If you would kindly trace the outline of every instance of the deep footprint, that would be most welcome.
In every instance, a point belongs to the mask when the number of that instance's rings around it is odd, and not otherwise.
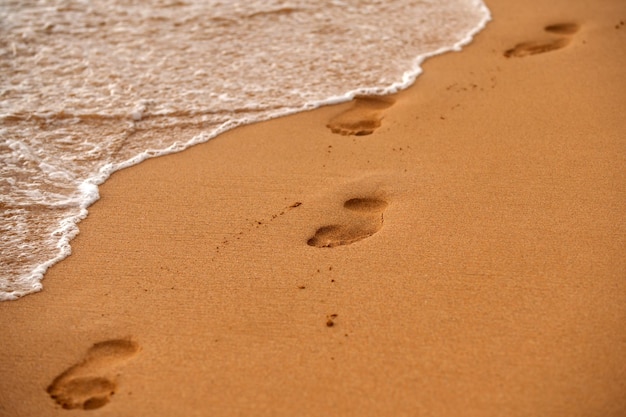
[[[378,97],[363,96],[355,98],[353,107],[332,118],[326,126],[333,132],[342,135],[349,135],[362,136],[371,134],[380,127],[383,116],[383,110],[393,105],[394,101],[388,97]]]
[[[82,361],[68,369],[57,377],[47,389],[50,396],[65,409],[74,409],[78,408],[89,409],[99,408],[107,404],[117,388],[117,383],[107,374],[137,354],[140,349],[138,344],[132,341],[123,339],[115,339],[94,344],[89,350]]]
[[[532,41],[520,43],[516,45],[512,48],[504,52],[504,56],[508,58],[513,57],[522,57],[554,51],[565,47],[571,42],[571,38],[568,36],[575,34],[579,29],[579,25],[574,23],[559,23],[546,26],[544,29],[546,32],[565,36],[560,38],[542,41]]]
[[[347,245],[364,239],[371,236],[376,233],[382,228],[383,222],[383,212],[389,204],[386,201],[373,198],[355,198],[345,201],[343,207],[357,214],[344,224],[333,224],[323,226],[317,229],[315,233],[307,242],[308,245],[320,248],[330,248],[343,245]]]

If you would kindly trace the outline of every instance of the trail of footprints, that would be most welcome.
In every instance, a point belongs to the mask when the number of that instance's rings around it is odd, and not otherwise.
[[[384,219],[382,215],[388,204],[385,200],[375,198],[365,197],[363,198],[353,198],[344,202],[343,207],[353,213],[349,220],[341,223],[331,224],[325,225],[317,229],[313,236],[308,239],[307,245],[320,248],[330,248],[342,245],[347,245],[364,239],[378,232],[382,227]]]
[[[55,378],[47,389],[48,395],[65,409],[96,409],[106,405],[118,389],[114,374],[119,367],[132,358],[140,351],[139,345],[131,340],[116,339],[96,343],[90,348],[82,361],[72,366]],[[344,221],[320,226],[307,241],[307,245],[319,248],[330,248],[354,243],[372,236],[382,228],[384,220],[383,214],[388,205],[387,201],[373,197],[357,197],[345,201],[342,206],[352,214]],[[393,99],[386,97],[356,97],[353,107],[330,119],[327,126],[334,134],[362,136],[372,134],[381,124],[384,110],[394,104]],[[571,36],[579,30],[579,25],[572,23],[561,23],[547,26],[543,30],[560,37],[542,41],[523,42],[504,52],[504,57],[521,57],[553,51],[567,46],[571,41]]]
[[[141,350],[136,342],[126,339],[113,339],[94,344],[87,352],[82,360],[69,368],[55,378],[46,391],[55,402],[65,409],[83,409],[88,410],[100,408],[108,403],[117,390],[116,372],[118,368],[132,358]],[[383,213],[389,202],[378,198],[368,197],[359,197],[350,199],[344,202],[343,206],[351,214],[346,221],[339,223],[326,225],[318,228],[314,235],[306,241],[308,245],[320,248],[329,248],[342,245],[347,245],[364,239],[378,232],[383,224]],[[330,318],[326,326],[334,324]]]
[[[388,96],[357,96],[354,100],[352,107],[335,116],[328,122],[327,126],[333,133],[344,135],[364,136],[374,133],[381,125],[385,110],[393,105],[395,100]],[[580,27],[577,23],[566,22],[553,24],[544,27],[544,31],[552,35],[551,39],[522,42],[504,52],[504,56],[508,58],[515,57],[524,57],[554,51],[565,47],[570,44],[574,34],[578,32]]]
[[[544,31],[554,35],[559,35],[558,37],[546,40],[538,41],[531,41],[520,43],[509,49],[504,52],[504,56],[508,58],[513,57],[523,57],[531,55],[539,54],[556,50],[563,48],[570,43],[574,34],[578,32],[580,26],[575,23],[559,23],[557,24],[549,25],[544,28]]]
[[[55,402],[65,409],[83,409],[88,410],[100,408],[108,403],[117,390],[116,372],[118,368],[132,358],[141,350],[136,342],[126,339],[113,339],[94,344],[87,352],[82,360],[69,368],[55,378],[46,391]],[[325,225],[317,229],[313,236],[308,239],[307,244],[314,247],[327,248],[354,243],[373,235],[381,229],[383,224],[383,213],[389,203],[382,199],[371,197],[358,197],[346,200],[342,205],[350,214],[345,221],[338,223]],[[326,325],[331,328],[334,324],[336,314],[329,316]]]
[[[81,408],[86,410],[100,408],[109,402],[118,387],[113,374],[118,367],[132,358],[139,352],[140,348],[136,342],[124,339],[115,339],[96,343],[90,348],[82,361],[72,366],[55,378],[47,389],[48,394],[60,405],[66,409],[74,409]]]

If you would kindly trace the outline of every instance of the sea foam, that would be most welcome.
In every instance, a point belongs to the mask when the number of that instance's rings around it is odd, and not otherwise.
[[[78,232],[77,223],[87,215],[87,208],[98,199],[98,187],[112,172],[152,157],[180,151],[237,126],[348,100],[359,94],[388,94],[410,86],[421,71],[420,64],[426,57],[462,48],[490,19],[488,8],[479,0],[372,0],[294,1],[140,0],[35,0],[3,2],[0,6],[0,70],[3,75],[0,85],[0,300],[10,300],[42,289],[40,282],[47,268],[70,254],[70,241]],[[172,137],[167,134],[145,134],[192,126],[204,132],[194,137]]]

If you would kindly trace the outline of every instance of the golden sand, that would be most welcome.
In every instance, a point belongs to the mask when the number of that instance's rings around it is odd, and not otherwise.
[[[148,161],[117,173],[101,189],[101,195],[72,244],[74,255],[50,269],[43,292],[0,305],[0,416],[64,416],[71,405],[73,415],[120,416],[626,416],[626,132],[625,67],[626,5],[621,1],[488,1],[494,19],[463,51],[430,59],[413,88],[382,101],[366,99],[239,128],[188,151]],[[169,133],[189,137],[195,132],[186,130]]]

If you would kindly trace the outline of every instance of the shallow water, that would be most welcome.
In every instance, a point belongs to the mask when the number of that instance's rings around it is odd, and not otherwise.
[[[79,232],[76,224],[87,215],[87,207],[98,199],[98,187],[112,172],[157,155],[175,152],[205,141],[232,127],[350,99],[356,94],[387,94],[409,86],[420,72],[419,63],[428,56],[461,48],[489,19],[489,13],[481,0],[355,0],[319,2],[310,0],[220,1],[43,0],[39,1],[4,1],[0,5],[0,182],[0,300],[9,300],[40,290],[44,270],[70,253],[69,241]],[[183,126],[200,127],[203,134],[174,140],[167,135],[145,135],[137,133]]]

